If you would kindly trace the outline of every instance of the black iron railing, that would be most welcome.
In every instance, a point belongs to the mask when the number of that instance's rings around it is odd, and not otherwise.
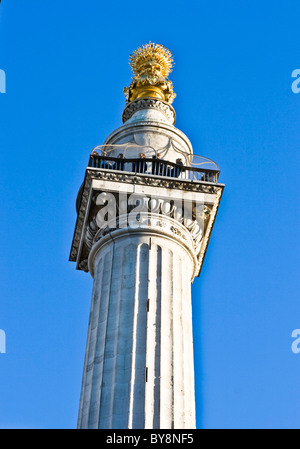
[[[219,170],[201,168],[181,165],[157,158],[136,158],[132,159],[122,158],[116,158],[91,154],[89,161],[88,166],[94,168],[112,170],[116,170],[128,172],[135,174],[143,174],[176,178],[181,180],[198,181],[203,181],[217,183],[219,175]]]

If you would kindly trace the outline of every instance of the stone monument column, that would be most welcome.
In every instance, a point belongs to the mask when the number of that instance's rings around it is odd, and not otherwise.
[[[194,270],[194,262],[187,247],[168,230],[164,231],[157,226],[142,225],[138,228],[130,228],[112,232],[96,243],[91,250],[89,264],[94,277],[94,284],[85,363],[78,426],[84,428],[195,428],[194,376],[191,302],[190,285]]]
[[[90,273],[94,280],[77,428],[132,429],[195,429],[195,405],[191,284],[200,272],[224,186],[218,183],[218,168],[206,169],[193,166],[194,155],[190,140],[175,126],[175,112],[171,105],[175,96],[171,82],[166,77],[172,66],[171,53],[160,45],[150,44],[136,50],[130,58],[134,79],[125,92],[127,103],[123,113],[123,125],[108,136],[100,152],[93,151],[77,200],[77,220],[69,260],[76,261],[76,268]]]

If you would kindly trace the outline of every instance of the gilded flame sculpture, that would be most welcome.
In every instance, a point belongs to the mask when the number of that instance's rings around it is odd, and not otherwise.
[[[134,76],[130,86],[124,88],[124,92],[127,102],[128,103],[141,98],[153,98],[172,103],[176,95],[173,91],[173,87],[172,82],[168,80],[167,76],[171,72],[173,65],[173,58],[171,52],[161,45],[152,43],[150,43],[138,48],[130,55],[129,62]]]

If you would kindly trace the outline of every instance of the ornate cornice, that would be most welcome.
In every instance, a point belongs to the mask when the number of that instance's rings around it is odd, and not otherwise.
[[[174,109],[171,105],[166,102],[159,100],[148,98],[143,98],[130,102],[125,108],[122,115],[122,119],[123,123],[130,119],[137,111],[145,109],[154,109],[159,111],[163,113],[167,120],[174,124],[176,120],[176,114]]]
[[[87,168],[86,177],[92,177],[95,179],[99,179],[119,182],[122,183],[132,184],[149,185],[157,187],[163,187],[169,189],[175,189],[206,193],[215,193],[224,187],[222,184],[218,184],[206,182],[198,182],[186,180],[180,180],[172,178],[166,178],[154,176],[142,175],[126,173],[120,173],[109,171],[102,171],[98,169]]]

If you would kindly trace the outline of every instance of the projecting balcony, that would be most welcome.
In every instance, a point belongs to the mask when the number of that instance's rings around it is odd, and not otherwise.
[[[185,155],[179,154],[175,162],[160,158],[153,149],[153,155],[149,156],[146,152],[142,153],[142,157],[126,157],[126,153],[121,153],[116,157],[112,157],[105,154],[100,154],[94,149],[91,154],[89,159],[88,166],[92,168],[111,171],[120,171],[132,174],[144,174],[148,176],[155,176],[176,178],[180,180],[217,183],[220,171],[216,163],[204,157],[195,155]]]

